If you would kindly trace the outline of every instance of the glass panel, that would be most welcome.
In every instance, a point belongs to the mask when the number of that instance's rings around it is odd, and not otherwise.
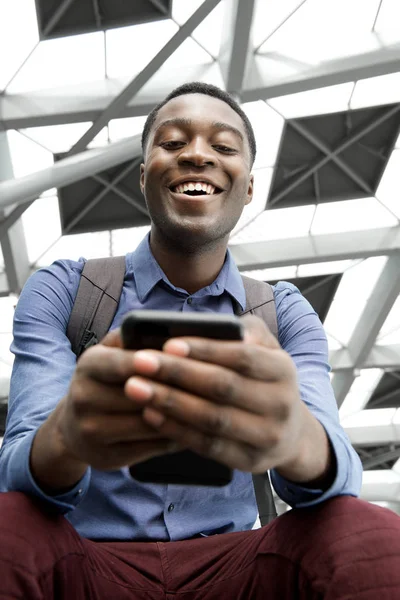
[[[349,268],[358,264],[358,261],[348,260],[338,261],[324,262],[311,264],[299,265],[297,272],[297,277],[305,277],[325,275],[331,274],[342,273]]]
[[[318,114],[326,114],[348,110],[348,104],[355,84],[351,82],[333,86],[297,93],[268,100],[268,103],[286,118],[294,118]]]
[[[58,199],[57,197],[50,197],[36,200],[23,214],[22,219],[27,246],[29,261],[34,264],[40,255],[44,253],[61,235],[61,229]]]
[[[378,33],[392,31],[399,34],[400,12],[400,5],[398,0],[383,0],[380,9],[378,17],[376,21],[375,27],[375,31]]]
[[[8,132],[9,145],[15,179],[52,166],[54,162],[52,153],[36,143],[14,130]]]
[[[124,76],[128,76],[132,78],[140,72],[154,57],[177,31],[179,27],[171,20],[160,21],[110,30],[106,32],[107,56],[107,73],[108,77],[113,78]]]
[[[386,257],[374,257],[362,261],[346,271],[343,275],[341,281],[329,310],[324,324],[326,331],[339,341],[346,346],[349,341],[361,314],[373,290],[385,264],[387,259]]]
[[[376,105],[381,105],[400,102],[400,72],[386,75],[361,80],[357,82],[350,103],[350,108],[354,109]]]
[[[224,15],[225,3],[221,2],[195,30],[192,35],[193,39],[198,41],[212,56],[217,57],[220,51],[224,20]],[[189,2],[186,0],[173,0],[172,18],[181,26],[199,7],[204,0],[192,0]]]
[[[283,267],[263,269],[247,271],[242,272],[243,275],[262,281],[272,281],[276,280],[283,281],[292,278],[296,277],[297,266],[286,266],[288,267]]]
[[[174,68],[179,69],[189,66],[208,64],[213,63],[213,58],[195,41],[189,36],[163,65],[162,68],[169,71]]]
[[[109,137],[111,142],[117,141],[121,139],[137,135],[141,135],[147,116],[138,116],[138,117],[115,119],[109,122]]]
[[[388,211],[374,198],[366,198],[364,199],[352,200],[322,204],[318,206],[312,226],[311,231],[312,235],[341,232],[372,229],[376,228],[393,226],[397,225],[397,219]]]
[[[92,33],[83,35],[71,36],[41,42],[8,89],[9,93],[19,93],[53,87],[84,83],[104,78],[105,73],[104,66],[104,33]],[[76,91],[81,94],[81,89]]]
[[[140,226],[142,227],[137,227],[112,231],[112,255],[115,256],[124,255],[135,250],[140,243],[150,230],[150,226]]]
[[[340,419],[342,420],[351,415],[355,414],[364,409],[384,373],[383,369],[363,369],[353,383],[349,392],[339,410]]]
[[[380,0],[337,0],[323,3],[319,0],[308,0],[299,9],[260,49],[261,53],[272,52],[277,60],[291,58],[303,69],[305,64],[318,64],[326,60],[362,53],[379,47],[379,42],[370,34],[373,25]]]
[[[76,123],[48,126],[29,128],[20,130],[21,134],[25,134],[31,139],[44,146],[53,153],[61,153],[69,151],[72,146],[79,140],[92,124],[91,122],[85,122],[81,123]]]
[[[108,231],[102,232],[88,233],[64,236],[58,241],[42,256],[36,261],[36,266],[46,266],[59,259],[68,259],[77,260],[81,257],[88,259],[92,258],[105,257],[110,256],[110,235]]]
[[[387,165],[379,186],[376,193],[378,199],[386,206],[400,219],[399,183],[400,163],[400,149],[396,149],[392,153]]]
[[[253,198],[249,205],[245,206],[241,217],[231,234],[231,238],[235,243],[236,239],[236,235],[250,222],[264,211],[270,186],[272,181],[273,169],[256,169],[253,171],[254,179]]]
[[[36,15],[35,0],[24,0],[12,1],[3,0],[0,4],[0,55],[2,59],[0,62],[0,91],[2,91],[23,63],[38,42],[39,38]]]
[[[314,205],[300,207],[271,210],[265,211],[261,214],[252,222],[234,236],[231,240],[231,244],[251,242],[266,241],[276,239],[282,239],[294,237],[302,237],[308,235],[312,219],[315,209]]]
[[[285,2],[267,2],[264,0],[256,0],[254,17],[252,27],[252,35],[253,47],[257,48],[278,28],[283,24],[290,14],[304,4],[305,0],[285,0]]]
[[[275,164],[284,126],[284,118],[280,115],[263,101],[255,101],[257,102],[243,103],[242,108],[248,117],[253,127],[257,146],[257,153],[254,165],[254,168],[267,167],[273,167]]]

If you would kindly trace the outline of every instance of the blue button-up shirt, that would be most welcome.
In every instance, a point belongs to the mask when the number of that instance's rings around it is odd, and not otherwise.
[[[76,360],[65,332],[78,287],[84,259],[77,261],[58,261],[32,275],[23,290],[16,309],[14,321],[14,339],[11,348],[15,355],[11,384],[6,431],[0,457],[0,491],[17,490],[40,497],[59,512],[64,513],[80,534],[91,539],[126,540],[144,539],[163,540],[178,540],[195,536],[252,529],[257,517],[257,507],[250,473],[235,471],[232,483],[222,488],[139,483],[132,479],[127,467],[106,473],[89,467],[80,482],[66,493],[56,496],[48,496],[39,488],[30,471],[29,460],[31,445],[37,430],[68,390]],[[297,367],[299,386],[302,399],[325,428],[336,456],[337,472],[334,482],[328,490],[307,489],[286,480],[273,470],[270,474],[273,485],[278,495],[292,506],[308,506],[340,494],[358,495],[361,484],[361,464],[339,422],[338,413],[329,378],[327,341],[320,321],[310,305],[293,285],[283,282],[274,287],[280,344],[291,356]],[[119,306],[111,328],[118,327],[126,311],[140,308],[185,311],[232,313],[235,301],[245,309],[245,293],[241,277],[229,252],[220,273],[213,283],[191,295],[170,283],[151,253],[149,241],[146,237],[136,250],[126,256],[126,273]]]

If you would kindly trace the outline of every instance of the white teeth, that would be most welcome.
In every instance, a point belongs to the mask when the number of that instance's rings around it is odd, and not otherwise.
[[[202,191],[209,195],[214,194],[216,189],[212,184],[208,184],[204,182],[186,182],[176,186],[174,191],[177,193],[184,193],[188,191]]]

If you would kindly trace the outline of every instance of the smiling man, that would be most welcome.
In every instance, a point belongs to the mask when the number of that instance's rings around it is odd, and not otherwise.
[[[278,342],[260,319],[244,316],[245,340],[238,343],[197,338],[169,340],[161,353],[150,349],[134,352],[123,349],[118,328],[126,312],[138,308],[229,314],[247,308],[243,282],[227,248],[229,236],[253,193],[252,166],[256,151],[253,130],[244,112],[228,94],[213,86],[194,82],[176,89],[149,115],[143,133],[143,162],[140,181],[151,219],[151,232],[134,252],[128,253],[122,294],[109,335],[77,359],[65,334],[85,261],[60,260],[33,275],[23,290],[15,313],[13,350],[15,354],[7,426],[0,459],[0,541],[1,598],[48,599],[157,599],[179,597],[183,600],[218,599],[386,599],[397,598],[400,582],[400,520],[395,514],[357,499],[361,482],[361,464],[340,424],[329,377],[326,336],[316,314],[294,286],[283,282],[274,287],[279,334]],[[223,488],[141,483],[131,478],[128,466],[184,447],[233,468],[233,481]],[[294,508],[267,526],[253,531],[257,510],[251,474],[269,471],[277,493]]]

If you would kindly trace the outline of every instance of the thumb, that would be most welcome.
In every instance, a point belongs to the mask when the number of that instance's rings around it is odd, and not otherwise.
[[[244,339],[245,343],[257,344],[272,348],[279,348],[280,346],[276,338],[271,332],[264,321],[260,318],[254,315],[245,315],[242,319],[245,331]]]
[[[120,328],[118,328],[108,332],[104,338],[99,343],[108,347],[123,348],[122,340],[120,332]]]

